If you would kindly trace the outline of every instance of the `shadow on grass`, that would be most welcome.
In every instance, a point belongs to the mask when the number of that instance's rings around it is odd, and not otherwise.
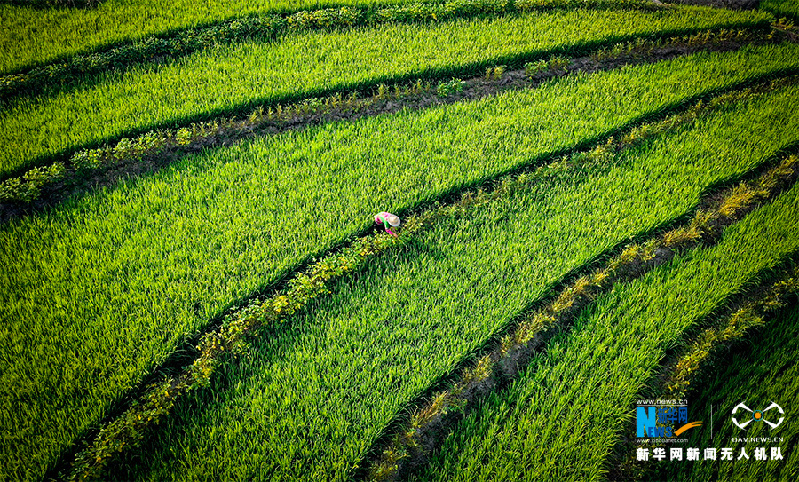
[[[429,200],[422,203],[413,208],[398,213],[403,217],[415,211],[420,211],[428,208],[433,204],[437,202],[450,202],[456,199],[460,193],[467,189],[473,188],[477,186],[486,186],[490,187],[498,178],[511,173],[519,173],[531,170],[539,165],[544,164],[544,160],[549,159],[549,157],[544,157],[536,164],[512,169],[493,177],[488,180],[484,180],[479,183],[455,188],[440,196],[433,200]],[[309,264],[310,260],[315,257],[322,257],[329,253],[334,251],[346,241],[342,241],[342,243],[330,249],[321,251],[313,256],[308,256],[305,261],[297,267],[285,270],[275,283],[271,283],[267,286],[241,299],[241,304],[245,304],[249,300],[256,299],[264,294],[272,291],[286,281],[291,275]],[[179,348],[176,354],[154,372],[151,379],[158,378],[159,374],[185,365],[192,360],[193,348],[194,340],[188,340],[183,347]],[[567,273],[562,281],[549,288],[550,292],[565,284],[571,279],[576,278],[579,274],[587,271],[601,259],[612,255],[620,251],[623,246],[630,240],[621,243],[605,253],[598,255],[595,259],[588,262],[588,264],[574,269],[571,273]],[[649,237],[655,232],[680,220],[674,220],[655,228],[649,232],[641,234],[635,238],[645,239]],[[443,375],[440,379],[433,382],[430,387],[424,392],[423,396],[428,396],[450,375]],[[211,323],[210,327],[217,326],[222,319],[222,315],[218,315]],[[412,243],[409,247],[405,248],[420,251],[423,246]],[[469,359],[473,359],[475,355],[467,355],[458,366],[462,366]],[[376,279],[381,279],[381,275],[373,273],[368,275]],[[725,182],[721,182],[709,190],[714,189],[725,184]],[[267,332],[265,336],[270,337],[274,336],[274,333]],[[543,303],[543,300],[538,300],[535,304]],[[311,305],[314,308],[320,301]],[[337,289],[342,281],[333,288]],[[125,400],[130,400],[131,397],[125,397]],[[307,312],[311,308],[309,307],[303,312]],[[273,329],[281,330],[282,328],[277,327]],[[116,410],[111,410],[112,414],[116,412]],[[113,414],[108,419],[114,418]],[[728,184],[732,181],[725,181]],[[501,335],[496,335],[495,338],[499,337]],[[592,170],[592,175],[596,172]],[[606,169],[611,167],[609,164]],[[356,278],[361,275],[359,273]]]

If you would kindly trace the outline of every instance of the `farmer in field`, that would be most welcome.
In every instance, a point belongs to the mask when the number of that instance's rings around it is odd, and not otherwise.
[[[391,227],[399,226],[400,222],[400,218],[397,216],[387,212],[381,212],[375,215],[375,223],[378,225],[382,224],[386,232],[390,234],[396,238],[398,235],[391,231]]]

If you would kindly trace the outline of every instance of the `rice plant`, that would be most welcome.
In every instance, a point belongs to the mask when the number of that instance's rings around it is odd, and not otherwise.
[[[730,413],[737,403],[745,400],[748,404],[762,409],[773,401],[779,404],[785,411],[785,423],[780,425],[778,433],[763,424],[752,426],[746,431],[746,437],[740,437],[741,431],[731,423],[717,424],[717,431],[711,434],[708,430],[688,432],[687,446],[698,447],[711,447],[716,445],[710,435],[716,440],[730,440],[734,438],[744,438],[749,441],[736,447],[736,457],[740,452],[743,447],[753,459],[758,448],[767,447],[767,458],[771,458],[771,446],[780,446],[784,460],[768,461],[752,461],[758,463],[739,463],[723,461],[718,464],[700,464],[685,466],[673,465],[665,468],[661,475],[676,480],[789,480],[792,476],[795,441],[799,438],[799,425],[788,422],[799,417],[799,409],[793,401],[792,394],[798,393],[799,366],[796,362],[796,348],[799,344],[799,305],[795,304],[781,315],[747,337],[741,345],[723,353],[721,358],[703,379],[702,389],[692,399],[692,408],[699,418],[708,419],[712,413]],[[758,442],[759,438],[770,439],[776,436],[783,440],[780,444]]]
[[[18,5],[0,4],[0,15],[6,28],[0,38],[0,72],[5,72],[56,58],[62,58],[75,53],[94,50],[112,44],[138,39],[149,35],[218,22],[225,19],[295,11],[303,9],[345,5],[360,6],[386,5],[409,3],[404,0],[263,0],[256,2],[241,0],[211,3],[198,10],[195,3],[185,0],[162,2],[151,0],[105,0],[95,9],[39,9]]]
[[[791,21],[795,22],[799,21],[799,4],[794,0],[764,0],[759,5],[760,9],[773,13],[776,18],[780,19],[787,16],[785,24]]]

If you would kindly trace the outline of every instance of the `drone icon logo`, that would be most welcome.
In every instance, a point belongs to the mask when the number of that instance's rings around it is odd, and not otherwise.
[[[752,410],[743,403],[739,403],[732,411],[732,422],[741,429],[745,429],[751,422],[763,422],[770,426],[770,431],[776,428],[784,421],[784,410],[780,406],[773,402],[768,407],[762,410]],[[765,419],[765,412],[774,408],[777,408],[780,414],[780,418],[776,423],[770,422]],[[737,421],[736,414],[740,408],[751,413],[751,418],[742,422]]]

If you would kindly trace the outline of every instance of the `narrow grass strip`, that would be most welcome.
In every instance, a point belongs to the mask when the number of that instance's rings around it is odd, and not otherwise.
[[[260,327],[276,325],[303,308],[318,296],[330,293],[329,286],[339,279],[361,269],[366,262],[387,250],[399,246],[423,226],[432,216],[413,218],[404,227],[402,241],[383,233],[362,237],[338,252],[314,264],[288,281],[289,288],[261,301],[252,302],[245,308],[229,315],[221,327],[203,336],[197,348],[200,354],[190,366],[179,374],[153,384],[123,414],[101,429],[92,443],[76,455],[64,479],[71,481],[80,481],[104,478],[106,466],[122,453],[130,450],[140,444],[147,432],[169,414],[177,400],[192,390],[209,385],[211,377],[219,366],[230,356],[235,356],[246,352],[249,344],[248,338],[253,336]]]
[[[799,270],[788,274],[755,299],[748,302],[742,307],[723,319],[718,325],[706,329],[687,347],[679,358],[663,384],[665,391],[674,399],[685,399],[691,387],[692,381],[698,379],[703,370],[707,370],[721,359],[727,350],[753,332],[765,326],[769,319],[789,301],[793,301],[792,295],[799,292]]]
[[[708,246],[717,243],[724,229],[742,218],[761,203],[774,197],[799,177],[799,157],[792,155],[753,181],[743,183],[728,191],[708,209],[700,210],[687,225],[675,228],[644,244],[633,244],[592,273],[579,277],[556,295],[550,303],[523,317],[509,334],[505,335],[497,346],[478,359],[474,365],[465,368],[450,388],[434,395],[428,404],[415,408],[415,413],[406,426],[402,427],[368,470],[366,479],[380,481],[405,479],[411,471],[422,466],[432,453],[449,435],[461,418],[468,417],[468,412],[477,408],[490,392],[514,380],[527,366],[531,358],[555,336],[565,331],[577,313],[619,282],[630,281],[657,267],[665,264],[681,253],[699,246]],[[593,155],[608,155],[608,150],[594,149]],[[668,122],[653,125],[653,133]]]
[[[245,42],[209,49],[156,68],[138,67],[122,73],[109,72],[102,80],[75,91],[12,101],[0,114],[0,142],[9,148],[0,151],[0,174],[3,178],[68,157],[82,148],[92,148],[122,137],[131,137],[154,129],[178,126],[252,110],[256,106],[290,102],[304,98],[324,96],[385,83],[484,73],[486,66],[521,64],[560,53],[589,52],[599,46],[642,36],[677,36],[705,28],[769,26],[761,13],[695,9],[686,7],[646,12],[626,12],[581,10],[528,14],[490,19],[454,20],[432,25],[390,25],[325,33],[293,33],[278,43]]]
[[[714,87],[718,71],[737,71],[738,61],[748,65],[758,48],[747,53],[699,55],[676,61],[561,79],[534,91],[508,93],[476,102],[321,126],[304,132],[288,133],[186,158],[152,177],[137,179],[115,189],[96,193],[42,215],[13,221],[0,227],[2,264],[9,269],[0,271],[0,307],[3,319],[0,379],[7,386],[18,387],[0,413],[4,427],[15,427],[15,453],[3,453],[13,470],[41,470],[90,425],[106,416],[110,406],[162,361],[184,339],[241,300],[267,288],[300,263],[366,229],[373,214],[384,209],[400,213],[522,167],[548,163],[553,153],[588,144],[681,100]],[[743,150],[761,154],[770,140],[796,134],[773,124],[762,138],[759,133],[742,134]],[[758,54],[772,57],[783,49],[767,46]],[[732,163],[711,174],[714,180],[735,167]],[[339,206],[336,210],[319,211],[319,206]]]
[[[30,7],[34,9],[59,8],[91,8],[96,7],[102,3],[102,0],[2,0],[0,3],[9,5],[13,5],[26,7]]]
[[[425,480],[514,480],[522,476],[547,479],[600,479],[605,473],[604,460],[631,420],[629,409],[642,386],[656,370],[667,349],[679,340],[684,331],[700,322],[727,300],[735,296],[788,257],[799,253],[799,224],[796,217],[799,207],[799,185],[795,185],[771,204],[756,211],[728,229],[719,244],[709,249],[693,251],[631,283],[620,284],[579,316],[571,333],[553,340],[544,355],[537,357],[509,389],[493,396],[459,425],[419,478]],[[564,424],[581,430],[562,431]]]
[[[311,98],[291,104],[256,108],[245,117],[225,117],[180,128],[151,131],[135,138],[123,138],[117,143],[99,148],[81,150],[65,161],[29,170],[20,177],[13,177],[0,182],[0,221],[47,207],[62,201],[70,192],[86,189],[86,185],[108,185],[116,177],[140,174],[164,165],[183,153],[225,145],[255,136],[278,133],[332,120],[352,120],[368,115],[395,113],[405,109],[417,109],[466,100],[472,100],[510,90],[534,87],[554,77],[577,72],[594,72],[627,65],[666,60],[698,51],[732,50],[742,42],[757,40],[763,36],[753,31],[724,29],[671,38],[668,42],[639,39],[600,49],[589,56],[571,59],[561,56],[529,63],[523,69],[509,70],[506,65],[486,68],[486,75],[440,83],[437,87],[421,79],[411,83],[380,84],[364,99],[356,91],[336,94],[325,98]],[[47,199],[33,206],[29,204],[43,196]],[[110,172],[113,177],[109,179],[102,174]]]
[[[148,442],[148,449],[137,463],[124,462],[114,477],[158,480],[174,473],[174,467],[191,467],[179,475],[189,480],[201,474],[216,478],[343,479],[393,416],[436,379],[472,353],[528,304],[543,295],[558,279],[619,243],[619,228],[627,237],[641,232],[641,220],[652,219],[654,209],[668,220],[680,215],[698,199],[680,193],[686,188],[696,194],[707,175],[717,176],[731,167],[727,136],[698,152],[683,150],[684,158],[654,162],[648,149],[633,150],[620,159],[550,166],[526,177],[527,187],[497,198],[495,202],[452,211],[450,218],[436,222],[403,251],[383,258],[315,304],[314,309],[298,314],[288,327],[261,336],[238,365],[228,365],[211,391],[193,394]],[[704,120],[687,130],[702,138],[708,131],[731,133],[761,117],[753,113],[737,120],[735,111],[714,120],[712,130]],[[770,110],[782,102],[753,99],[745,102],[749,107]],[[664,139],[665,145],[694,145],[677,135]],[[711,169],[707,162],[721,162]],[[646,193],[659,193],[655,200]],[[614,222],[602,222],[609,215]]]
[[[89,76],[104,72],[110,69],[125,69],[134,64],[163,58],[176,59],[200,50],[242,41],[272,41],[289,32],[319,30],[328,31],[336,29],[379,25],[390,23],[435,23],[458,18],[486,17],[552,8],[560,5],[576,7],[575,2],[559,0],[524,0],[520,2],[505,0],[453,0],[446,2],[408,2],[401,5],[360,7],[356,6],[299,11],[288,15],[271,14],[238,18],[218,24],[143,38],[134,42],[87,54],[79,54],[59,62],[55,62],[0,77],[0,102],[14,97],[70,89]],[[591,0],[579,3],[581,8],[654,9],[662,8],[652,3],[639,0]]]
[[[342,0],[301,0],[297,1],[277,0],[264,0],[256,2],[241,0],[210,4],[206,8],[197,9],[196,4],[186,0],[177,0],[167,3],[150,0],[105,0],[95,9],[54,9],[42,10],[20,6],[0,5],[0,13],[7,28],[0,40],[0,73],[20,73],[37,66],[66,61],[71,57],[83,53],[100,52],[140,41],[146,42],[147,37],[178,35],[191,29],[215,26],[227,21],[277,14],[288,14],[311,9],[396,4],[401,5],[404,1]]]

